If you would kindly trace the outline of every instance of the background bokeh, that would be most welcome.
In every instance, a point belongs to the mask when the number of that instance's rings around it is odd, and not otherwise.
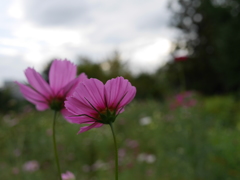
[[[104,82],[117,76],[122,76],[128,79],[137,89],[137,94],[134,100],[118,118],[114,124],[116,131],[119,148],[120,168],[120,179],[198,180],[240,180],[240,110],[239,94],[240,80],[240,61],[238,53],[240,38],[239,30],[240,26],[240,0],[234,0],[176,0],[168,0],[168,10],[171,14],[169,26],[177,29],[177,37],[172,43],[170,52],[164,65],[156,67],[154,72],[142,71],[136,73],[122,55],[122,51],[109,52],[109,56],[96,62],[93,57],[84,55],[77,57],[75,61],[78,66],[78,73],[84,72],[90,77],[97,78]],[[55,163],[53,159],[51,136],[51,130],[53,114],[50,110],[38,113],[33,106],[22,98],[15,83],[10,82],[0,89],[0,179],[9,180],[13,179],[26,180],[56,179]],[[57,123],[57,140],[62,171],[68,170],[74,173],[78,179],[104,180],[114,176],[114,156],[113,141],[110,129],[107,125],[101,128],[91,130],[82,134],[76,135],[81,125],[69,124],[59,115]],[[41,72],[43,76],[47,81],[51,58]]]

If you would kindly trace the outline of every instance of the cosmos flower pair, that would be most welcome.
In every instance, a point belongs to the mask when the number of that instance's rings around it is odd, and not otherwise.
[[[32,68],[27,68],[25,72],[29,85],[25,85],[17,82],[24,97],[36,106],[37,110],[42,111],[50,108],[55,111],[61,111],[62,115],[71,123],[86,124],[90,124],[89,126],[83,127],[80,129],[79,133],[84,132],[92,128],[100,127],[104,124],[109,124],[114,122],[118,114],[124,111],[125,106],[132,101],[136,93],[136,88],[127,80],[122,77],[118,77],[110,80],[104,84],[97,79],[92,78],[88,79],[86,75],[83,73],[76,77],[77,67],[68,60],[60,61],[62,60],[54,60],[50,68],[49,75],[49,84],[44,80],[41,75]]]

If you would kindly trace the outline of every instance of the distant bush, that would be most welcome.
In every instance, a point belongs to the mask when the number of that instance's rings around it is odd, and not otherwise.
[[[14,96],[9,88],[1,88],[0,91],[0,113],[4,114],[9,113],[19,112],[23,110],[25,107],[27,105],[32,106],[29,103],[24,100],[23,99],[14,97]]]

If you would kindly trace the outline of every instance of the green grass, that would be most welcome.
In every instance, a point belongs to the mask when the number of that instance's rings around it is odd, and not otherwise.
[[[116,132],[120,155],[119,179],[124,180],[136,179],[143,180],[147,179],[160,180],[235,180],[240,179],[240,119],[239,102],[234,101],[233,97],[214,97],[205,99],[198,99],[198,105],[188,108],[181,107],[174,109],[170,109],[168,103],[164,103],[153,101],[136,101],[127,106],[124,113],[121,114],[113,125]],[[40,112],[34,110],[30,112],[19,114],[2,116],[0,123],[0,180],[53,180],[57,179],[57,171],[54,159],[52,140],[51,133],[53,114],[51,110]],[[72,172],[76,175],[77,180],[105,180],[114,179],[114,146],[111,131],[108,125],[76,135],[81,125],[68,123],[59,115],[57,121],[56,132],[57,142],[62,172],[68,170]],[[39,169],[33,172],[24,171],[23,164],[34,159],[39,162]],[[151,117],[151,123],[146,125],[140,125],[139,120],[144,117]]]

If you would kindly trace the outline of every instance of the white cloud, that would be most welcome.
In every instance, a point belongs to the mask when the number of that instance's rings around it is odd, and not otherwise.
[[[142,72],[154,72],[158,67],[163,65],[167,62],[167,58],[171,48],[171,43],[168,39],[164,38],[154,38],[150,39],[148,36],[148,38],[144,38],[136,39],[132,44],[128,44],[124,47],[125,51],[123,49],[123,55],[124,59],[130,59],[129,63],[132,70],[135,74]]]
[[[4,81],[6,81],[10,80],[15,81],[15,80],[20,81],[25,80],[24,73],[24,71],[29,64],[23,61],[22,57],[18,56],[12,56],[4,55],[0,55],[0,86],[2,86]],[[17,58],[17,62],[16,60]]]
[[[23,5],[20,0],[16,1],[16,0],[12,2],[7,10],[7,12],[11,18],[12,17],[18,19],[22,19],[24,15],[23,9],[22,5]]]
[[[151,71],[159,65],[163,64],[169,51],[170,41],[175,32],[166,27],[169,17],[169,12],[166,7],[167,0],[151,0],[147,1],[131,0],[114,1],[108,0],[80,0],[53,0],[49,1],[31,0],[9,0],[4,3],[0,9],[3,15],[0,19],[0,55],[4,55],[5,59],[11,59],[11,63],[33,66],[38,70],[41,70],[44,64],[49,60],[55,57],[63,59],[67,58],[75,62],[79,55],[87,56],[95,60],[100,60],[104,58],[114,50],[118,49],[125,59],[131,59],[130,65],[137,71]],[[2,62],[1,66],[11,68]],[[0,78],[2,73],[0,71]]]
[[[10,57],[15,56],[17,56],[18,52],[17,50],[13,48],[1,47],[0,48],[0,54],[5,55]]]

